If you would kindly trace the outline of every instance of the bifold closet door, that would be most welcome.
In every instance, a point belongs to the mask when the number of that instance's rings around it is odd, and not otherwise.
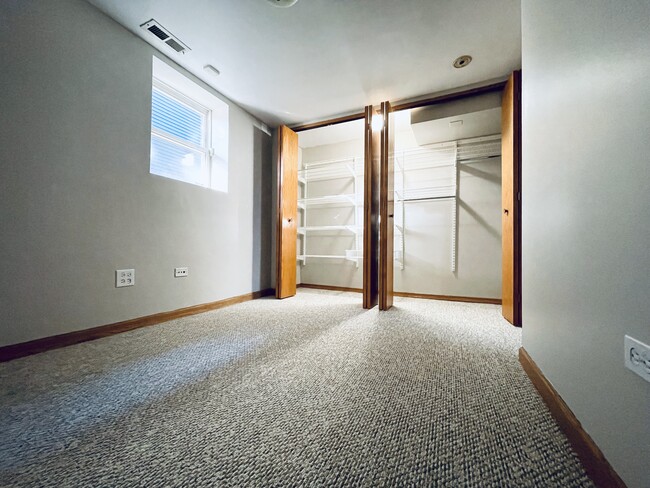
[[[379,310],[388,310],[393,304],[394,256],[394,134],[390,103],[383,102],[380,109],[380,113],[383,118],[383,124],[380,137],[380,211],[380,221],[379,270],[380,274],[379,287]]]
[[[276,263],[276,298],[284,298],[294,296],[296,292],[297,226],[298,180],[298,135],[286,126],[280,126],[277,131],[277,205]]]
[[[520,186],[521,176],[521,71],[516,71],[510,77],[504,90],[502,102],[502,218],[502,315],[511,323],[516,326],[521,326],[521,190]]]
[[[370,309],[378,304],[379,296],[379,167],[380,143],[380,133],[372,131],[372,118],[373,110],[372,106],[366,106],[365,111],[364,138],[364,198],[363,241],[363,308]]]

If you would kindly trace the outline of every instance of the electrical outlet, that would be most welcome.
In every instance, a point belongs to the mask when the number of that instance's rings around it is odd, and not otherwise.
[[[116,270],[115,285],[117,287],[122,287],[133,286],[135,283],[135,269],[123,269],[121,270]]]
[[[174,277],[186,277],[188,276],[189,268],[187,267],[178,267],[174,269]]]
[[[624,341],[625,355],[625,366],[650,383],[650,346],[647,345],[629,336],[625,335]]]

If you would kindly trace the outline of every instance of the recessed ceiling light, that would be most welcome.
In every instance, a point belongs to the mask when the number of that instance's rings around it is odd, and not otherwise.
[[[453,62],[453,66],[456,68],[462,68],[467,66],[472,61],[472,57],[468,55],[463,55],[459,57]]]
[[[275,6],[284,8],[293,6],[299,0],[266,0]]]
[[[209,73],[214,74],[212,75],[218,76],[220,75],[220,71],[212,65],[209,64],[204,66],[204,70]]]

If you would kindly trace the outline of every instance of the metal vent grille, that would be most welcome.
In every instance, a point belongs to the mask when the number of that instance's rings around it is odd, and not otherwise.
[[[166,41],[167,46],[168,45],[178,52],[183,52],[185,48],[183,46],[173,39],[170,39]]]
[[[157,37],[162,40],[165,40],[169,38],[169,35],[168,35],[161,29],[156,25],[152,25],[147,29],[151,32]]]
[[[191,49],[182,42],[167,29],[154,19],[153,18],[139,26],[152,34],[158,39],[162,41],[176,52],[182,54]]]

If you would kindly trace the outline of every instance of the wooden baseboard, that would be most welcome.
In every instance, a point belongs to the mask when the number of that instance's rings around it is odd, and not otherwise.
[[[359,288],[353,288],[336,286],[315,284],[300,283],[296,287],[303,288],[318,289],[335,291],[348,292],[362,293],[364,291]]]
[[[495,298],[470,297],[462,296],[455,296],[439,295],[404,292],[399,292],[395,291],[394,296],[413,298],[428,299],[450,301],[474,303],[493,304],[501,305],[503,300]]]
[[[519,351],[519,360],[523,368],[567,438],[580,459],[587,473],[598,487],[624,488],[626,485],[614,470],[593,440],[582,427],[579,421],[523,347]]]
[[[23,343],[0,347],[0,362],[4,362],[18,358],[97,339],[139,328],[158,324],[179,318],[225,307],[274,294],[275,289],[267,289],[245,294],[222,300],[141,317],[120,322],[35,340]]]

